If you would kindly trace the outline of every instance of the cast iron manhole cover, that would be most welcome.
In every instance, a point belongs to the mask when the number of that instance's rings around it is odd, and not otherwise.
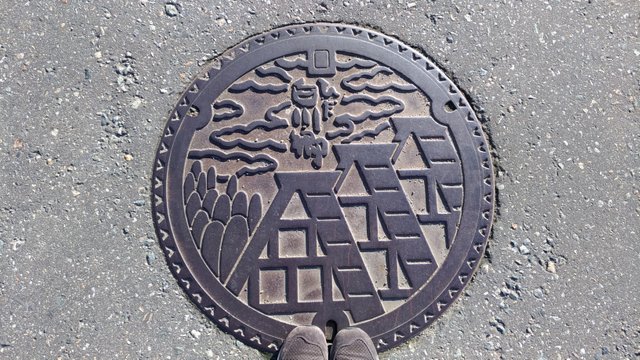
[[[221,328],[254,348],[276,352],[289,331],[299,324],[313,324],[329,331],[355,325],[369,333],[380,352],[394,346],[423,330],[455,300],[471,277],[483,253],[492,218],[493,194],[492,164],[481,126],[463,94],[433,63],[417,51],[391,37],[359,27],[337,24],[309,24],[284,27],[249,39],[214,60],[210,70],[190,86],[171,115],[157,153],[153,184],[154,218],[160,243],[174,274],[191,299]]]

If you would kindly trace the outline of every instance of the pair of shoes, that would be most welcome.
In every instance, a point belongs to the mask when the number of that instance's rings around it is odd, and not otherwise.
[[[369,336],[362,330],[358,328],[347,328],[339,331],[334,340],[329,357],[325,336],[321,330],[314,326],[299,326],[292,331],[287,337],[277,357],[278,360],[325,360],[329,358],[334,360],[378,360],[377,352]]]

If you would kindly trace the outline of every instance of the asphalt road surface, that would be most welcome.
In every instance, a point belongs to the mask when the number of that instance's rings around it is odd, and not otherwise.
[[[78,0],[20,1],[1,0],[0,13],[0,358],[47,359],[85,358],[258,359],[267,357],[218,330],[186,297],[170,273],[155,238],[148,201],[152,160],[167,116],[183,90],[209,60],[245,38],[277,26],[305,21],[343,21],[377,29],[413,45],[441,65],[474,103],[493,146],[498,194],[497,215],[486,255],[475,278],[458,302],[429,329],[405,344],[380,355],[385,359],[630,359],[640,357],[640,121],[640,4],[637,0],[531,1],[394,0],[344,1],[181,1],[139,0],[101,1]]]

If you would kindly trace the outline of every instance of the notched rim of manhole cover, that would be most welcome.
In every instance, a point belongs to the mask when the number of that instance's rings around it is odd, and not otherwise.
[[[158,149],[153,178],[153,214],[159,240],[173,274],[198,307],[222,329],[250,346],[269,352],[277,351],[288,332],[298,325],[313,324],[325,329],[329,336],[347,326],[358,326],[369,334],[380,352],[400,344],[429,325],[454,301],[471,278],[484,251],[492,220],[494,193],[492,163],[481,125],[461,91],[424,55],[390,36],[352,25],[325,23],[287,26],[250,38],[213,61],[210,70],[191,84],[171,114]]]

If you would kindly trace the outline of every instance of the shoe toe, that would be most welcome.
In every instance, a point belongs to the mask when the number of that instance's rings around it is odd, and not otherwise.
[[[328,357],[328,351],[325,337],[321,330],[314,326],[299,326],[290,332],[285,341],[280,351],[277,360],[326,360]]]
[[[373,343],[367,333],[358,328],[347,328],[339,331],[334,340],[331,352],[331,359],[338,360],[378,360],[377,352]]]

